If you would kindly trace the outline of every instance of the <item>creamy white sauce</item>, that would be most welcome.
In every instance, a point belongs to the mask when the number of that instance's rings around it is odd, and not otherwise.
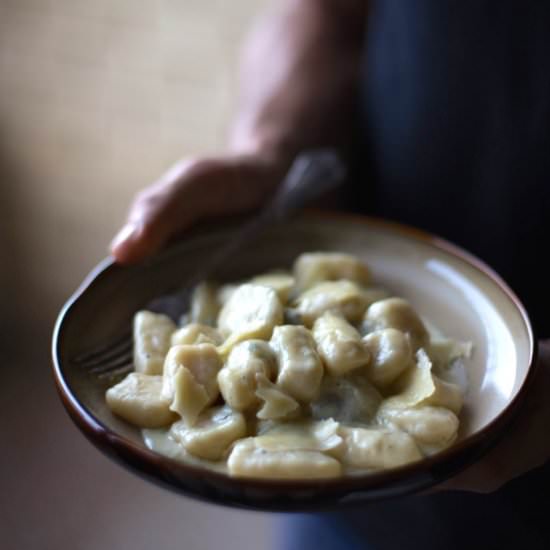
[[[227,473],[226,462],[214,462],[198,458],[187,452],[172,436],[169,429],[142,429],[142,436],[147,448],[159,454],[171,459],[196,466],[203,467],[222,473]]]
[[[431,347],[434,356],[433,371],[439,378],[459,386],[464,396],[468,390],[468,379],[465,361],[470,355],[469,345],[451,341],[428,319],[421,318],[430,337],[430,342],[439,341],[438,347]],[[346,415],[338,412],[342,402],[348,402],[344,399],[317,403],[316,400],[304,399],[309,404],[311,400],[312,416],[315,420],[326,419],[333,420],[334,415],[344,428],[359,428],[382,429],[386,431],[400,431],[391,423],[377,418],[377,411],[382,398],[374,387],[371,393],[363,387],[356,385],[353,387],[363,395],[365,403],[372,403],[372,411],[364,404],[365,412]],[[228,473],[227,456],[221,461],[215,462],[200,458],[188,452],[169,428],[163,429],[143,429],[141,433],[146,446],[152,451],[175,461],[226,474]],[[342,474],[352,476],[376,471],[369,467],[360,468],[351,465],[353,461],[346,462],[338,453],[344,452],[335,448],[330,451],[336,451],[335,457],[342,462]],[[274,421],[259,422],[255,419],[248,418],[248,433],[259,437],[269,423],[279,428],[277,435],[281,436],[281,429],[285,424]],[[283,349],[287,354],[295,348],[294,353],[303,363],[311,354],[311,350],[298,346],[299,340],[284,341]],[[416,442],[419,452],[425,457],[440,451],[448,445],[427,445]],[[286,442],[289,448],[298,447],[294,440],[301,435],[290,433],[290,443]],[[357,328],[363,334],[369,331],[369,324],[361,323]],[[248,314],[237,315],[239,322],[247,322]],[[356,450],[359,454],[363,452],[360,442]],[[341,398],[344,392],[340,390],[334,394]],[[346,451],[353,445],[346,440]],[[348,400],[355,396],[350,390]],[[418,451],[413,459],[417,459]],[[379,452],[384,454],[384,448]]]

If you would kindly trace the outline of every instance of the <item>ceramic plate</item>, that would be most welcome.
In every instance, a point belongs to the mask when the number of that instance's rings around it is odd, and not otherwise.
[[[374,219],[316,212],[275,228],[237,255],[215,275],[217,280],[237,280],[272,268],[289,267],[296,256],[305,251],[323,250],[348,252],[358,256],[369,265],[377,282],[409,300],[422,316],[451,338],[472,342],[474,351],[467,365],[468,390],[466,395],[459,440],[448,450],[413,464],[387,471],[325,481],[265,481],[233,479],[221,474],[173,461],[150,451],[144,446],[139,431],[112,415],[105,405],[104,396],[108,383],[90,375],[72,361],[75,357],[129,328],[133,314],[151,299],[183,284],[218,245],[230,237],[235,225],[223,225],[196,232],[177,245],[142,266],[122,267],[107,259],[91,273],[63,308],[57,321],[53,338],[53,355],[55,379],[64,405],[79,428],[97,447],[128,468],[156,482],[190,496],[221,504],[273,510],[310,509],[401,495],[420,490],[444,480],[480,457],[500,435],[515,413],[531,377],[535,348],[532,330],[523,306],[501,279],[479,260],[447,242],[414,229]]]

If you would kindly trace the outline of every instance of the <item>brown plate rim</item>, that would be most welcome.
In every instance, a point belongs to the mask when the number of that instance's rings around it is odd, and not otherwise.
[[[529,338],[530,354],[527,374],[517,393],[506,408],[481,430],[443,451],[414,463],[388,470],[362,475],[322,480],[273,480],[238,478],[170,459],[138,445],[114,432],[91,413],[74,395],[65,378],[59,355],[59,349],[63,334],[64,323],[74,305],[82,295],[101,279],[109,275],[112,270],[125,268],[116,264],[111,257],[105,258],[91,271],[61,309],[54,327],[52,341],[52,353],[53,373],[58,392],[64,405],[72,419],[87,436],[103,448],[112,447],[113,454],[119,456],[134,455],[140,464],[196,478],[207,478],[225,485],[233,485],[241,490],[276,490],[277,494],[313,491],[366,492],[406,480],[409,475],[427,474],[426,480],[413,489],[429,487],[470,465],[473,459],[468,460],[446,472],[444,466],[454,458],[471,454],[478,446],[484,453],[502,434],[502,429],[512,421],[535,376],[537,349],[535,337],[529,317],[521,301],[500,276],[484,262],[455,244],[423,230],[394,221],[375,217],[330,211],[308,210],[304,215],[305,219],[337,220],[362,224],[410,237],[428,244],[443,252],[460,259],[492,280],[520,313]]]

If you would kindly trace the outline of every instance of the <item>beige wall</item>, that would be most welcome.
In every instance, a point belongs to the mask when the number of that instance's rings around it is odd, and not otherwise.
[[[59,308],[90,268],[106,254],[107,244],[122,219],[131,196],[180,156],[214,150],[222,145],[235,95],[235,65],[243,31],[265,0],[0,0],[0,312],[1,430],[0,470],[4,473],[0,498],[0,548],[57,550],[181,548],[188,550],[270,548],[273,517],[210,506],[168,493],[145,482],[105,458],[79,434],[60,405],[49,369],[48,345],[54,318]]]
[[[26,302],[39,300],[33,316],[40,323],[50,323],[56,310],[89,270],[106,252],[109,240],[125,214],[128,203],[135,191],[157,177],[170,163],[182,156],[215,150],[223,145],[236,89],[235,69],[243,31],[266,0],[0,0],[0,176],[1,282],[21,296],[16,309],[27,317]]]

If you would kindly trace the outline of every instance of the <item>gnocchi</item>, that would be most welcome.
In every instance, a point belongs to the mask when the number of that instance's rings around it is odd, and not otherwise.
[[[259,398],[256,394],[257,386],[257,376],[262,375],[269,379],[273,379],[276,369],[276,360],[274,352],[266,342],[259,340],[247,340],[236,345],[232,350],[225,365],[218,374],[218,384],[223,397],[226,403],[236,410],[243,411],[252,407],[257,404]]]
[[[134,371],[106,391],[106,404],[115,415],[143,430],[144,441],[151,449],[237,477],[276,479],[323,479],[393,468],[416,461],[452,445],[459,435],[459,415],[463,406],[463,389],[446,379],[446,367],[469,356],[472,345],[433,335],[410,302],[375,284],[370,269],[356,257],[338,252],[309,252],[297,257],[291,272],[271,271],[241,282],[221,285],[203,281],[192,294],[189,310],[181,318],[178,326],[165,316],[142,310],[134,318]]]
[[[191,300],[191,306],[189,316],[191,322],[214,326],[216,322],[217,316],[220,310],[220,303],[217,296],[217,289],[210,283],[203,282],[195,287]]]
[[[235,290],[221,310],[218,317],[218,327],[222,334],[229,336],[222,346],[223,353],[228,353],[235,344],[248,339],[269,339],[274,327],[281,324],[283,320],[283,307],[277,295],[276,291],[269,287],[261,285],[248,283],[242,285]]]
[[[294,304],[295,311],[298,317],[305,326],[309,328],[313,325],[316,319],[322,316],[325,312],[330,311],[335,312],[342,316],[350,322],[355,323],[360,320],[366,309],[368,304],[368,298],[362,290],[356,283],[346,280],[338,281],[324,281],[317,284],[298,296]]]
[[[362,342],[358,331],[343,318],[330,312],[326,312],[315,321],[312,332],[319,353],[329,374],[338,376],[360,367],[365,367],[370,361],[369,349]]]
[[[396,329],[390,328],[380,329],[366,335],[363,340],[364,346],[370,352],[371,360],[366,366],[369,378],[377,387],[382,388],[387,387],[411,364],[413,357],[410,342],[404,333]]]
[[[310,332],[306,328],[299,326],[283,325],[275,328],[270,343],[277,357],[278,365],[277,385],[284,391],[299,401],[310,402],[318,393],[323,373],[323,367],[315,346],[315,342]]]
[[[429,335],[422,321],[409,302],[401,298],[394,297],[375,302],[369,306],[365,316],[365,323],[369,330],[392,328],[399,330],[408,335],[414,350],[421,348],[425,348],[429,342]]]
[[[135,315],[133,326],[134,352],[134,363],[136,372],[141,372],[146,374],[157,375],[162,374],[164,359],[170,347],[172,335],[176,329],[176,326],[170,318],[164,315],[154,313],[147,311],[140,311]]]
[[[125,379],[106,391],[106,403],[113,412],[130,423],[145,428],[156,428],[165,426],[174,421],[177,417],[170,409],[170,400],[161,395],[162,376],[149,375],[138,372],[129,374]]]
[[[227,465],[229,474],[236,477],[279,479],[318,479],[338,477],[342,474],[342,467],[339,461],[319,451],[301,450],[276,450],[268,451],[259,446],[254,438],[247,438],[236,443],[228,459]]]
[[[313,252],[300,255],[295,262],[293,268],[296,279],[296,285],[299,291],[303,292],[320,282],[327,281],[331,281],[346,280],[355,282],[365,287],[369,285],[370,279],[370,272],[366,265],[357,258],[351,255],[342,253]]]
[[[222,344],[223,338],[217,330],[209,326],[198,323],[190,323],[174,332],[171,337],[171,346],[180,345],[189,345],[205,343],[209,343],[217,346]]]
[[[221,459],[225,451],[233,442],[246,436],[246,423],[242,414],[233,410],[228,406],[212,408],[200,415],[196,423],[192,426],[188,426],[185,422],[181,421],[174,423],[171,428],[171,432],[175,439],[181,443],[185,450],[195,456],[209,460],[217,460]]]
[[[254,277],[251,281],[253,283],[269,287],[275,290],[280,301],[284,306],[288,302],[290,295],[295,283],[295,279],[291,274],[283,272],[274,272]]]
[[[202,409],[215,401],[219,393],[219,387],[217,381],[217,375],[222,366],[221,360],[214,346],[210,344],[199,344],[197,345],[177,345],[172,347],[166,357],[163,374],[162,396],[171,400],[171,409],[179,413],[188,423],[193,424]]]

